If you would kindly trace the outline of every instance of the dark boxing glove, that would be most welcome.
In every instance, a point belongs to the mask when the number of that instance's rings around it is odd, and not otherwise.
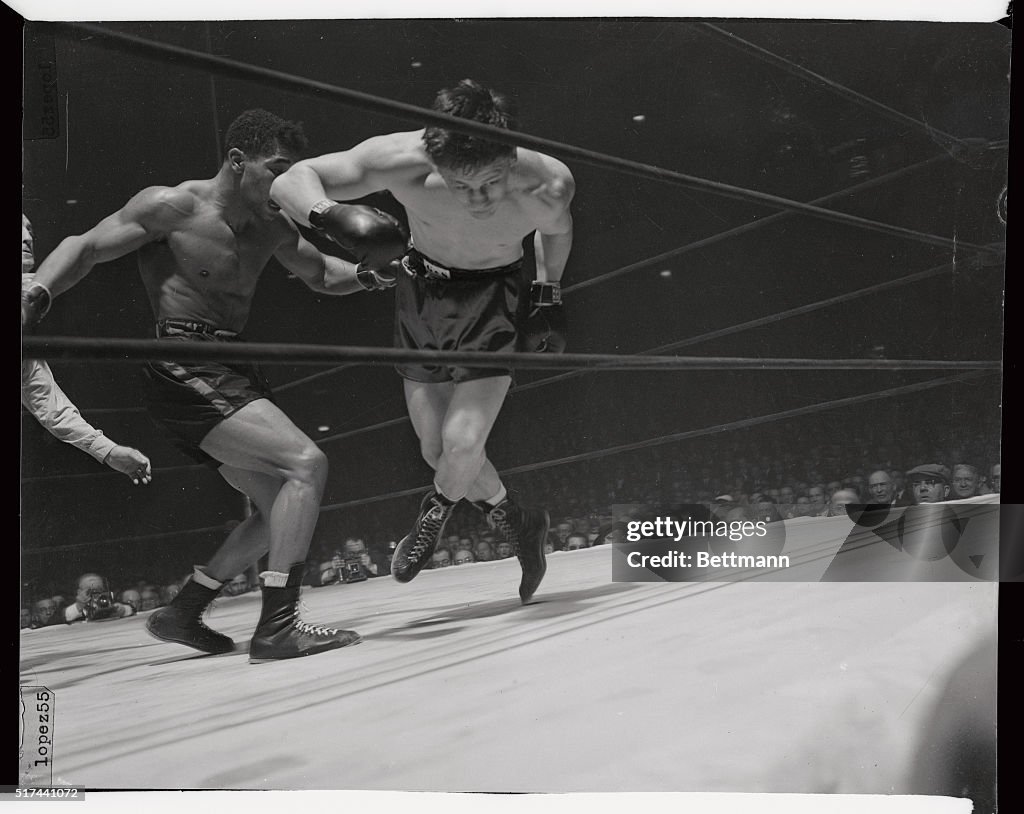
[[[397,284],[399,273],[401,269],[400,261],[395,260],[380,269],[365,268],[360,264],[356,270],[356,279],[365,290],[372,291],[377,291],[392,288]]]
[[[407,235],[399,222],[389,214],[370,206],[341,204],[330,200],[323,200],[314,205],[309,214],[309,224],[356,258],[360,265],[368,269],[381,269],[404,254],[407,247]]]
[[[34,282],[22,287],[21,302],[21,319],[23,331],[29,331],[35,328],[49,310],[52,298],[50,292],[44,285]]]
[[[556,282],[547,282],[535,281],[531,284],[530,295],[530,311],[523,327],[523,340],[525,350],[530,352],[551,353],[562,353],[566,347],[566,323],[561,301],[560,283]]]

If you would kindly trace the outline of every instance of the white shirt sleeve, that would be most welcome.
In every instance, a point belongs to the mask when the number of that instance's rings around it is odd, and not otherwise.
[[[76,447],[93,457],[102,464],[116,444],[86,421],[56,382],[46,361],[22,360],[21,402],[44,428],[57,438]]]

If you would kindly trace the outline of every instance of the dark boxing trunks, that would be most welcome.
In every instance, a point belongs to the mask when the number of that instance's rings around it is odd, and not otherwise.
[[[462,351],[512,352],[517,350],[517,327],[529,303],[528,288],[522,276],[522,259],[502,267],[479,270],[454,269],[443,266],[413,249],[401,260],[406,273],[400,275],[396,290],[395,346],[404,349]],[[412,381],[434,383],[453,381],[458,382],[512,374],[509,368],[473,368],[450,365],[398,364],[396,368],[401,376]]]
[[[264,398],[273,400],[270,388],[258,365],[247,363],[199,362],[184,364],[162,361],[147,362],[144,369],[148,383],[146,390],[147,408],[154,421],[170,434],[172,443],[183,452],[199,462],[220,465],[198,446],[215,426],[250,402]],[[225,342],[242,341],[234,332],[218,330],[202,323],[180,320],[164,320],[157,324],[157,338],[170,341],[204,341]]]

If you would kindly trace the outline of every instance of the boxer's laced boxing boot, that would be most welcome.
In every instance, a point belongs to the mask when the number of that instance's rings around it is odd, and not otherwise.
[[[299,600],[301,580],[305,569],[305,563],[297,563],[291,567],[287,574],[269,571],[260,573],[262,597],[262,608],[261,615],[249,646],[249,661],[255,663],[313,655],[358,643],[362,640],[357,632],[309,624],[299,619]]]
[[[522,577],[518,592],[522,603],[527,603],[538,588],[546,572],[546,560],[544,548],[550,524],[550,518],[546,510],[523,507],[507,496],[494,506],[484,501],[478,501],[474,504],[485,513],[491,527],[501,531],[513,548],[522,568]]]
[[[218,594],[222,585],[206,575],[197,568],[170,604],[153,612],[147,621],[146,628],[151,635],[161,640],[185,645],[210,654],[220,654],[231,652],[235,647],[232,639],[207,627],[202,620],[202,614]],[[200,584],[197,579],[203,580],[207,585]]]
[[[456,504],[432,489],[424,497],[421,503],[419,515],[410,533],[403,538],[396,548],[391,564],[391,574],[397,581],[405,583],[411,581],[430,560]]]

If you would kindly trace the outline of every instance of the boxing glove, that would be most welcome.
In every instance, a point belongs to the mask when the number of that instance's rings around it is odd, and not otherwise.
[[[310,225],[355,257],[360,265],[368,269],[382,269],[392,261],[400,258],[406,250],[408,238],[400,223],[392,216],[376,208],[360,205],[347,205],[328,200],[323,200],[314,205],[309,214]]]
[[[356,269],[356,279],[365,290],[372,291],[377,291],[392,288],[397,284],[398,276],[401,266],[399,260],[393,260],[380,269],[364,268],[361,263]]]
[[[51,295],[49,291],[44,285],[33,282],[22,286],[21,301],[21,319],[23,331],[32,331],[49,310],[51,302]]]
[[[531,284],[530,295],[530,311],[522,329],[524,349],[529,352],[550,353],[562,353],[566,347],[566,323],[561,301],[560,283],[556,282],[547,282],[535,281]]]

